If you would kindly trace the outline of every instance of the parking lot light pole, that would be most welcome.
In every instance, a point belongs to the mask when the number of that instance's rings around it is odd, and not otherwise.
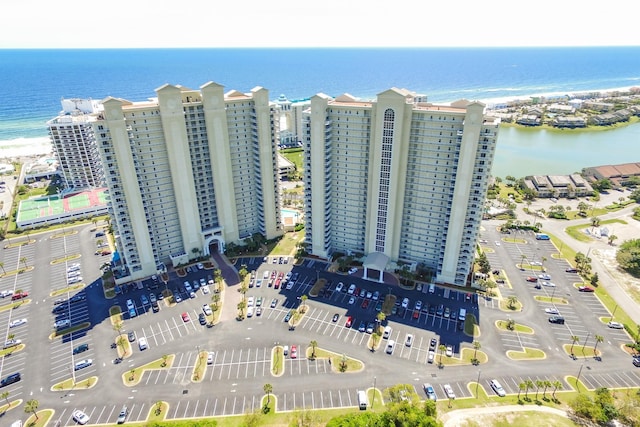
[[[480,377],[481,373],[481,371],[479,368],[478,372],[478,376],[476,384],[476,397],[478,400],[479,396],[478,393]]]
[[[612,313],[611,317],[611,321],[614,321],[615,313],[618,307],[617,303]]]
[[[584,363],[583,363],[580,368],[578,374],[576,378],[576,388],[579,392],[579,381],[582,369],[583,369],[584,365]]]

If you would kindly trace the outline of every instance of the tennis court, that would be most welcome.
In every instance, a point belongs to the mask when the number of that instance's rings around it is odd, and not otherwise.
[[[103,208],[106,212],[107,204],[109,199],[107,189],[103,188],[79,193],[66,197],[60,198],[58,195],[48,196],[21,201],[19,205],[16,222],[20,227],[29,224],[37,224],[47,222],[56,222],[56,218],[67,220],[77,216],[97,214]]]

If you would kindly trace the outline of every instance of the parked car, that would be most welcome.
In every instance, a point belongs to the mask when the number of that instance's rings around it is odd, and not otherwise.
[[[208,365],[212,365],[214,360],[214,352],[208,352],[207,359],[207,363]]]
[[[125,423],[127,415],[128,415],[128,410],[127,406],[123,406],[123,407],[120,412],[117,419],[117,424],[121,424]]]
[[[395,346],[395,341],[393,340],[389,340],[386,347],[386,353],[388,354],[392,354],[394,350]]]
[[[181,316],[184,323],[190,322],[191,319],[190,318],[189,314],[187,312],[183,312]]]
[[[293,345],[291,346],[290,357],[293,359],[297,358],[297,346],[295,345]]]
[[[559,324],[563,324],[565,323],[565,319],[563,317],[557,316],[550,316],[548,320],[551,323]]]
[[[577,289],[581,292],[594,292],[595,290],[595,289],[589,286],[581,286]]]
[[[54,327],[55,329],[59,329],[68,328],[70,325],[70,320],[68,319],[62,319],[55,322],[54,323]]]
[[[73,411],[72,416],[73,420],[77,423],[83,425],[87,424],[89,420],[89,416],[82,411],[80,410],[77,410]]]
[[[16,346],[21,344],[21,340],[19,339],[10,339],[6,341],[5,342],[3,348],[4,349],[10,348],[11,347]]]
[[[21,374],[18,372],[13,374],[9,375],[1,380],[0,381],[0,388],[4,387],[19,381],[21,380]]]
[[[85,359],[80,361],[75,364],[74,370],[79,370],[88,367],[92,365],[92,359]]]
[[[345,323],[345,327],[350,328],[352,325],[353,320],[352,316],[347,316],[346,322]]]
[[[402,302],[401,306],[406,309],[408,307],[409,303],[409,299],[405,297]]]
[[[405,345],[410,348],[413,342],[413,335],[411,334],[407,334],[405,340]]]
[[[131,342],[135,342],[136,340],[136,335],[134,331],[129,331],[127,335],[128,337],[128,341]]]
[[[550,275],[545,273],[546,274],[539,274],[538,277],[539,279],[546,280],[551,280],[551,276]]]
[[[449,357],[453,356],[453,350],[452,345],[448,345],[446,346],[445,355]]]
[[[17,300],[25,298],[27,298],[29,294],[28,292],[17,292],[12,295],[12,300]]]
[[[538,280],[538,278],[533,276],[530,276],[526,278],[526,281],[531,282],[537,282]]]
[[[437,401],[437,397],[435,391],[431,385],[432,384],[426,383],[424,385],[423,383],[423,388],[429,400],[436,401]]]
[[[356,273],[358,271],[357,267],[351,267],[348,272],[350,275]]]
[[[611,321],[607,324],[609,328],[616,329],[624,329],[624,325],[621,323],[613,321]]]
[[[575,268],[567,268],[565,271],[568,273],[576,273],[579,271]]]
[[[495,391],[498,396],[503,397],[507,394],[501,385],[496,379],[491,379],[490,384],[491,388]]]
[[[428,353],[428,363],[433,363],[435,358],[435,352],[431,350],[429,350]]]
[[[202,307],[203,313],[208,316],[212,315],[213,313],[211,308],[209,304],[204,304]]]
[[[339,318],[339,314],[338,313],[334,314],[334,315],[332,319],[332,322],[337,322],[337,321]]]
[[[23,319],[18,319],[14,320],[9,323],[9,328],[13,328],[27,323],[27,319],[25,318],[21,318]]]
[[[437,340],[435,338],[431,338],[429,346],[429,350],[435,351],[437,344]]]
[[[444,384],[443,387],[445,393],[448,398],[453,400],[454,398],[455,400],[456,396],[450,384]]]
[[[77,354],[87,351],[89,348],[89,344],[85,343],[78,346],[73,349],[73,353],[74,355]]]

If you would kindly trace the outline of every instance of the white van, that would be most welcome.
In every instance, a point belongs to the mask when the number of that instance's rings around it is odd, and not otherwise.
[[[142,351],[147,349],[148,347],[147,341],[145,337],[140,337],[138,340],[139,346],[139,350]]]
[[[428,292],[432,294],[435,293],[435,285],[432,283],[430,283],[428,288]]]
[[[269,279],[270,275],[270,270],[269,272],[268,270],[263,273],[263,278],[264,280]]]
[[[368,401],[367,396],[365,391],[361,390],[357,392],[358,401],[358,405],[360,410],[366,410],[368,405]]]
[[[286,356],[288,355],[289,351],[289,346],[287,345],[286,344],[283,348],[283,355]]]
[[[390,326],[386,326],[384,329],[383,336],[384,339],[388,339],[389,338],[392,331],[392,328]]]

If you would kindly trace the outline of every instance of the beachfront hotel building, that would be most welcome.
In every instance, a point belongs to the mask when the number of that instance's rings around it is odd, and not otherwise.
[[[390,262],[422,265],[433,272],[435,281],[462,286],[466,284],[472,270],[475,246],[478,236],[485,197],[495,150],[499,120],[484,115],[484,105],[477,102],[459,101],[446,106],[428,104],[424,96],[394,88],[377,95],[375,101],[363,102],[349,95],[332,98],[321,93],[312,98],[304,122],[306,132],[304,148],[306,203],[306,251],[323,258],[331,258],[334,253],[363,255],[366,275],[373,280],[381,280],[381,273]]]
[[[61,99],[62,109],[58,116],[47,122],[50,139],[57,159],[62,180],[66,192],[74,192],[101,188],[105,185],[102,165],[91,125],[94,115],[101,110],[100,102],[89,99]]]
[[[110,97],[102,101],[104,110],[93,124],[111,200],[110,210],[120,263],[115,269],[121,283],[155,274],[170,262],[174,266],[186,263],[213,250],[222,251],[228,243],[242,244],[244,239],[258,233],[269,239],[282,235],[276,149],[275,112],[268,99],[268,90],[258,87],[247,93],[232,91],[225,94],[223,86],[210,81],[195,91],[182,86],[164,85],[156,90],[157,97],[147,101],[135,102]]]

